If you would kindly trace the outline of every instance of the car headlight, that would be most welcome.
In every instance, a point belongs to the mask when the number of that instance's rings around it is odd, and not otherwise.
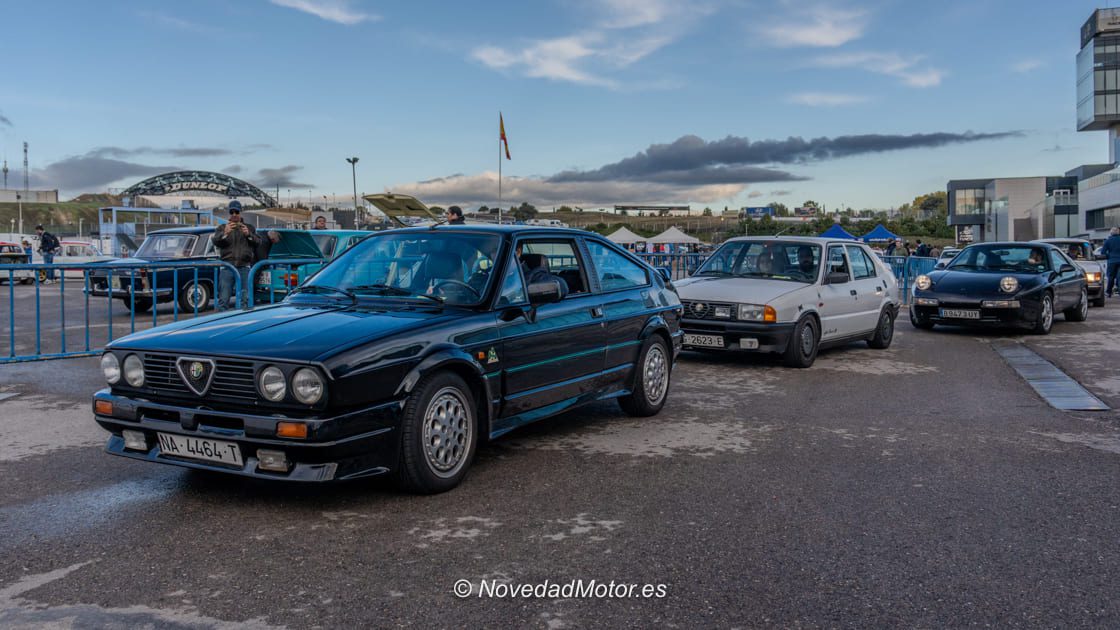
[[[922,274],[917,277],[915,281],[915,287],[919,290],[928,290],[932,285],[932,280],[928,275]]]
[[[309,405],[316,403],[321,399],[324,391],[324,382],[318,371],[312,368],[302,368],[295,372],[292,381],[292,391],[296,399],[302,403]]]
[[[125,359],[123,363],[123,374],[127,383],[133,387],[139,388],[143,386],[145,381],[143,365],[139,357],[135,354],[129,354]]]
[[[107,382],[111,385],[118,383],[121,376],[120,362],[113,353],[107,352],[101,356],[100,365],[104,376]]]
[[[1100,282],[1100,274],[1096,272],[1088,272],[1084,275],[1086,275],[1086,282]]]
[[[278,402],[284,398],[286,391],[286,384],[283,372],[278,368],[274,366],[269,366],[260,372],[258,379],[258,388],[261,395],[268,400],[274,402]]]
[[[1003,277],[1000,281],[1000,289],[1004,292],[1009,293],[1013,293],[1019,289],[1019,283],[1016,278],[1008,276],[1009,277]]]
[[[746,321],[777,322],[776,311],[772,306],[767,305],[745,304],[738,304],[737,320]]]

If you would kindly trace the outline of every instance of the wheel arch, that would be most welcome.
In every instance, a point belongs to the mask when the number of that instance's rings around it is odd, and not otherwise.
[[[479,423],[479,439],[484,440],[489,436],[490,428],[494,413],[492,389],[483,367],[461,348],[453,347],[444,347],[432,351],[422,359],[406,374],[397,390],[397,395],[403,397],[412,393],[420,381],[428,375],[444,371],[452,372],[464,380],[470,389],[474,400]]]

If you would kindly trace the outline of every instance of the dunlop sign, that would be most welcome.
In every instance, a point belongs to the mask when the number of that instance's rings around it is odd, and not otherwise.
[[[169,183],[166,187],[167,192],[188,191],[186,190],[197,191],[202,190],[211,191],[219,193],[228,193],[229,186],[225,184],[211,182],[197,181],[188,181],[184,182],[179,182]]]

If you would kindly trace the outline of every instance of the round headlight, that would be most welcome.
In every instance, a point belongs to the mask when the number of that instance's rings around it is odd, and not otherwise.
[[[1019,286],[1018,280],[1014,277],[1007,276],[1009,277],[1003,277],[1000,282],[1000,287],[1003,292],[1012,293],[1018,290]]]
[[[124,377],[127,383],[132,386],[138,388],[143,386],[145,381],[144,376],[144,372],[142,363],[138,356],[134,354],[129,354],[125,359],[123,363],[123,371]]]
[[[928,290],[932,286],[932,282],[929,276],[922,274],[917,277],[915,281],[915,287],[919,290]]]
[[[262,370],[258,378],[258,388],[261,395],[269,401],[277,402],[283,399],[286,392],[286,386],[284,374],[280,369],[274,366],[270,366]]]
[[[324,383],[317,370],[310,368],[301,368],[293,376],[292,382],[293,396],[302,403],[310,405],[319,401],[322,397],[324,390]]]
[[[111,385],[119,382],[121,375],[120,362],[113,353],[107,352],[101,356],[100,365],[104,376],[107,382]]]

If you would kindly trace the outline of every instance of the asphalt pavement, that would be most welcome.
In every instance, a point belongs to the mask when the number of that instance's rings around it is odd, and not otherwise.
[[[957,627],[969,625],[1115,627],[1120,623],[1120,497],[1120,412],[1059,412],[1045,403],[993,350],[994,344],[1021,343],[1042,354],[1114,408],[1120,407],[1120,304],[1117,300],[1079,324],[1058,321],[1049,337],[950,329],[919,332],[900,320],[892,349],[877,352],[861,344],[824,352],[810,370],[785,369],[770,359],[685,354],[675,370],[668,406],[656,418],[628,419],[611,403],[598,404],[522,429],[483,447],[464,485],[447,494],[421,497],[402,494],[380,481],[320,487],[296,487],[205,474],[111,457],[102,452],[105,435],[92,421],[88,396],[102,385],[93,357],[0,366],[0,627],[56,625],[79,627],[543,627]],[[650,597],[600,597],[546,590],[575,581],[653,586]],[[511,596],[501,588],[543,585],[541,597]],[[466,580],[466,598],[455,595],[458,580]]]

